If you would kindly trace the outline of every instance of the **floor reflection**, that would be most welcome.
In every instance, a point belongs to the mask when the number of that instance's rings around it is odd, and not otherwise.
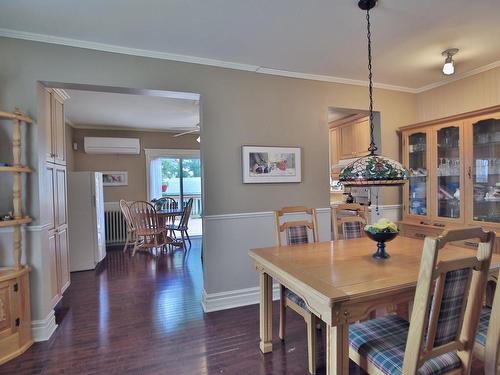
[[[262,355],[258,348],[258,305],[204,314],[200,303],[203,281],[200,257],[201,240],[195,240],[187,259],[181,249],[156,256],[146,253],[139,253],[134,257],[118,249],[108,252],[108,256],[97,270],[71,274],[72,282],[57,310],[58,329],[49,341],[35,344],[23,355],[0,367],[0,375],[9,374],[24,375],[39,374],[48,375],[73,374],[77,375],[96,374],[172,375],[183,374],[203,375],[212,374],[258,375],[275,374],[307,374],[307,346],[304,320],[291,312],[287,318],[287,338],[284,344],[275,339],[273,353]],[[318,331],[318,374],[325,374],[324,332]],[[273,328],[276,339],[278,323],[278,308],[275,304]],[[353,364],[350,374],[363,374]]]

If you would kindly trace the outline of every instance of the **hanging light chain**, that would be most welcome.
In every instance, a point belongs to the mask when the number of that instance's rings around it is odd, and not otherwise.
[[[368,51],[369,89],[369,110],[370,132],[370,145],[368,149],[371,155],[374,155],[378,148],[376,147],[374,137],[374,122],[373,103],[373,99],[372,64],[371,34],[370,9],[368,6],[366,11],[367,29]]]

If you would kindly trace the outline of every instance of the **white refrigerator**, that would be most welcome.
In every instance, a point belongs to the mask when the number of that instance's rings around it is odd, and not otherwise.
[[[106,256],[105,237],[104,209],[102,172],[70,172],[68,179],[68,206],[70,253],[70,272],[96,269],[96,265]]]

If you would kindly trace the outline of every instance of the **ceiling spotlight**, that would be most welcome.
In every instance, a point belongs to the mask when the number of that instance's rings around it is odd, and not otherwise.
[[[444,75],[450,75],[454,74],[454,65],[453,56],[460,50],[456,48],[452,48],[446,50],[442,52],[442,55],[446,57],[445,62],[445,63],[442,70]]]

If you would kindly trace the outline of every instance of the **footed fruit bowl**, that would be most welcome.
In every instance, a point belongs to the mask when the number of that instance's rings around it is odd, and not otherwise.
[[[364,230],[368,237],[377,243],[377,248],[376,252],[372,256],[376,259],[386,259],[391,256],[385,251],[385,243],[390,241],[394,239],[399,233],[399,231],[396,224],[386,219],[380,219],[377,223],[365,226]]]

